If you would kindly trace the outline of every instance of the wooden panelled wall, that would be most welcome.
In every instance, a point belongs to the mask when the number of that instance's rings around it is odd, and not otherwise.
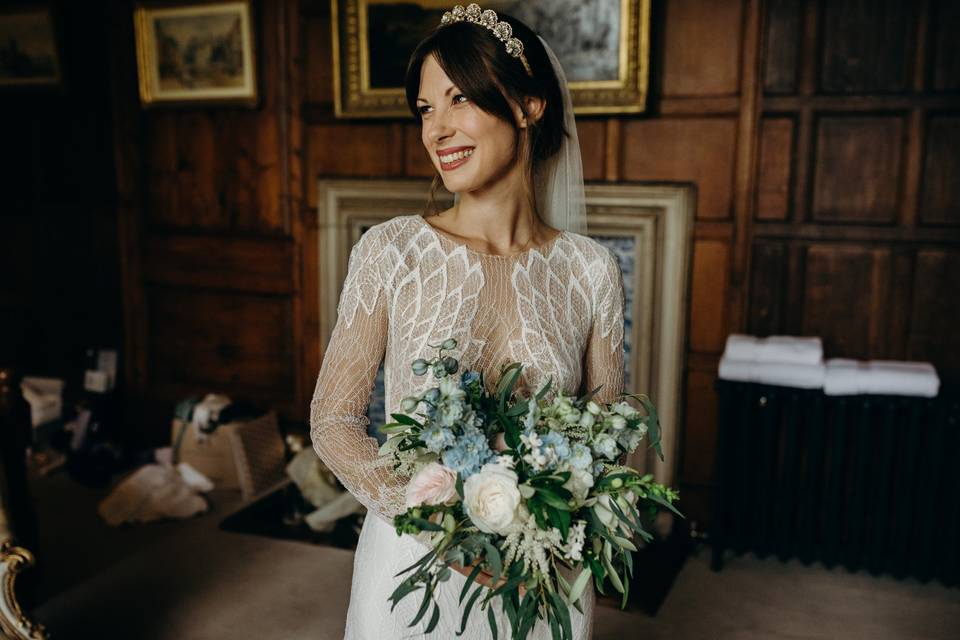
[[[950,386],[960,381],[960,341],[949,325],[960,304],[960,59],[954,39],[960,17],[957,3],[946,0],[859,2],[852,0],[655,0],[653,7],[651,98],[649,112],[640,116],[581,118],[579,126],[588,181],[669,181],[695,184],[698,189],[680,484],[686,512],[701,522],[709,521],[709,489],[713,481],[716,404],[712,386],[726,335],[733,331],[822,335],[828,356],[931,359]],[[273,402],[293,418],[305,419],[323,348],[318,332],[316,178],[430,176],[432,170],[411,120],[352,121],[333,118],[330,13],[327,0],[257,3],[264,104],[256,111],[214,109],[142,113],[126,92],[118,91],[120,158],[129,153],[136,170],[117,169],[125,206],[127,321],[132,372],[144,394],[166,401],[201,385]]]
[[[285,417],[302,418],[306,412],[301,372],[316,360],[303,358],[303,319],[300,274],[302,200],[300,90],[303,84],[298,46],[301,41],[297,2],[253,2],[261,100],[257,108],[199,107],[142,109],[138,103],[132,20],[133,2],[111,3],[116,172],[122,252],[126,346],[124,363],[133,415],[150,443],[169,443],[173,403],[193,394],[218,393],[280,410]]]

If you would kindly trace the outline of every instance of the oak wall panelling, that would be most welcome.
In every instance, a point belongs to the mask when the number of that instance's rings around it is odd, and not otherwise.
[[[306,395],[299,373],[304,364],[298,357],[303,339],[300,296],[302,180],[300,109],[303,85],[299,4],[288,2],[253,3],[261,99],[256,108],[200,107],[142,110],[137,99],[130,2],[111,4],[115,149],[123,250],[126,361],[131,393],[145,441],[158,445],[168,440],[173,404],[187,395],[219,393],[279,410],[289,417],[301,417]]]

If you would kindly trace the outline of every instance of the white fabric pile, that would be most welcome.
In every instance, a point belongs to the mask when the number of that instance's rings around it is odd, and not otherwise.
[[[98,513],[110,526],[118,526],[126,522],[134,523],[155,521],[166,518],[184,519],[209,510],[209,504],[201,494],[214,488],[213,482],[186,463],[179,463],[176,468],[163,463],[145,465],[120,482],[108,496],[98,506]]]
[[[765,338],[732,333],[727,339],[725,351],[719,365],[719,375],[721,379],[809,389],[822,388],[824,379],[823,347],[820,337],[772,336]]]
[[[818,337],[772,336],[765,338],[733,333],[728,338],[719,366],[719,378],[727,380],[809,389],[823,388],[825,395],[853,395],[862,394],[934,397],[938,394],[940,382],[933,364],[923,362],[875,361],[860,361],[836,358],[824,361],[822,340]]]
[[[350,493],[330,484],[327,479],[321,462],[312,448],[305,447],[298,452],[286,467],[287,474],[298,487],[305,499],[318,509],[305,516],[305,521],[312,530],[324,532],[332,531],[338,520],[354,513],[364,512],[366,508]]]
[[[937,373],[932,364],[923,362],[877,361],[861,361],[846,359],[831,359],[826,362],[824,392],[828,395],[849,395],[864,394],[918,396],[931,398],[936,397],[939,391],[940,381]]]

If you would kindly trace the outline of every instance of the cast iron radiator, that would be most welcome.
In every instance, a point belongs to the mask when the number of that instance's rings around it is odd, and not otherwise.
[[[719,380],[717,384],[719,415],[714,516],[710,536],[713,544],[712,569],[721,570],[726,549],[738,554],[750,551],[761,557],[773,554],[785,561],[794,557],[806,564],[817,560],[829,568],[839,564],[853,571],[864,569],[874,574],[887,573],[897,578],[938,579],[946,585],[957,585],[960,566],[960,402],[955,397],[930,399],[895,396],[827,396],[821,391]]]

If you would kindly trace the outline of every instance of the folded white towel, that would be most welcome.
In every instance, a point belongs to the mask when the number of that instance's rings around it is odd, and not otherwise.
[[[796,364],[817,365],[822,364],[823,358],[822,340],[818,337],[770,336],[759,342],[757,353],[754,359],[759,362],[792,363]]]
[[[937,396],[939,389],[940,381],[935,369],[932,364],[924,362],[872,361],[868,365],[868,374],[866,384],[866,393],[931,397]]]
[[[741,381],[808,389],[822,388],[824,381],[824,366],[820,364],[807,364],[764,362],[747,362],[724,357],[720,360],[719,371],[719,377],[726,380]]]
[[[827,395],[849,395],[862,394],[936,397],[939,390],[940,380],[932,364],[924,362],[872,361],[868,362],[844,359],[832,359],[827,361],[824,390]]]
[[[740,334],[730,334],[727,338],[723,357],[737,361],[754,361],[757,352],[759,339],[755,336]]]
[[[837,358],[827,360],[825,366],[824,393],[828,395],[853,395],[865,392],[866,367],[867,363],[855,360]]]
[[[745,382],[751,382],[750,361],[730,358],[725,355],[720,359],[718,377],[725,380]]]
[[[819,337],[773,336],[762,338],[741,334],[730,334],[726,342],[724,357],[741,361],[789,363],[816,365],[821,363],[823,359],[823,351],[822,342]]]

